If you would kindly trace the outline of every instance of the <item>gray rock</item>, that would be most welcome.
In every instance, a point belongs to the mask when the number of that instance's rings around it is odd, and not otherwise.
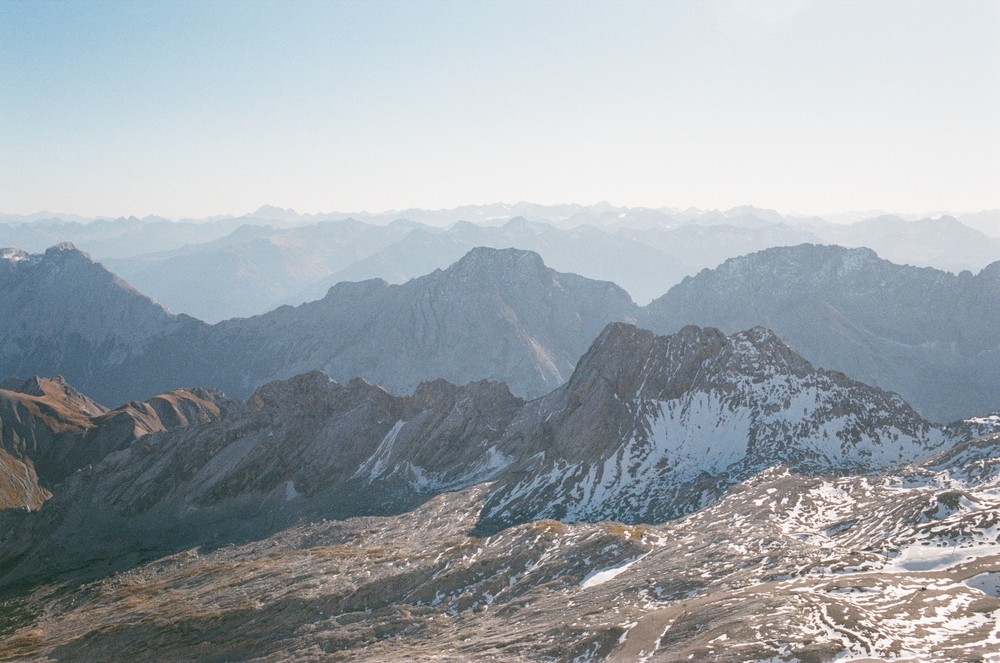
[[[898,392],[928,418],[944,422],[995,410],[1000,404],[1000,262],[988,266],[975,276],[968,272],[955,275],[933,269],[898,265],[881,259],[871,250],[806,244],[794,247],[775,248],[726,261],[722,266],[687,279],[644,309],[638,323],[660,333],[671,333],[688,324],[711,325],[730,333],[760,324],[771,329],[815,365],[840,371],[869,384]]]

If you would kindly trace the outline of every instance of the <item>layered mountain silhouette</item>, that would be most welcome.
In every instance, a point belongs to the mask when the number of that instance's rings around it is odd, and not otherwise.
[[[724,262],[721,266],[686,279],[644,309],[639,324],[666,334],[689,324],[711,325],[731,332],[757,325],[768,327],[816,365],[842,371],[854,378],[899,393],[932,420],[947,421],[995,410],[1000,404],[1000,262],[991,264],[976,275],[966,272],[956,275],[934,269],[897,265],[880,258],[871,250],[807,244],[766,250]]]
[[[396,242],[410,233],[414,224],[401,221],[384,226],[376,226],[352,220],[323,222],[295,228],[279,228],[269,225],[244,225],[227,235],[209,242],[139,256],[106,260],[107,266],[136,287],[160,301],[170,310],[183,312],[208,322],[263,313],[293,299],[307,285],[320,281],[351,264]],[[300,299],[293,303],[322,298],[328,286],[312,297]]]
[[[103,404],[148,397],[179,386],[206,385],[241,399],[265,382],[318,368],[343,381],[359,375],[404,394],[421,381],[441,377],[460,384],[481,379],[503,380],[520,396],[539,396],[567,380],[578,357],[608,321],[632,318],[638,310],[625,291],[614,285],[548,269],[537,254],[516,250],[475,249],[454,265],[402,285],[391,285],[379,280],[338,284],[324,299],[297,307],[286,306],[259,317],[231,320],[212,326],[187,316],[174,316],[69,245],[60,245],[39,256],[6,249],[0,261],[0,375],[60,374]]]
[[[513,249],[500,250],[481,248],[472,250],[452,266],[395,287],[380,280],[338,284],[321,300],[296,307],[285,307],[251,319],[226,321],[213,328],[212,342],[220,345],[218,352],[228,352],[234,371],[209,384],[220,384],[228,393],[245,394],[267,380],[319,368],[340,381],[359,375],[399,393],[408,393],[424,380],[442,378],[460,384],[481,379],[504,380],[515,394],[528,397],[540,395],[563,383],[570,376],[576,361],[608,321],[632,318],[638,310],[625,291],[613,284],[549,270],[537,254]]]
[[[871,248],[890,261],[953,271],[978,270],[1000,258],[1000,240],[965,224],[966,220],[988,230],[992,214],[915,219],[879,213],[851,224],[831,223],[819,217],[799,217],[747,206],[724,210],[657,210],[600,205],[590,206],[499,205],[435,211],[408,210],[378,215],[321,214],[304,216],[289,210],[265,207],[243,217],[174,222],[159,218],[83,221],[77,218],[6,222],[0,214],[0,244],[38,251],[59,241],[70,240],[168,309],[210,322],[264,313],[282,304],[296,304],[319,299],[337,282],[380,278],[398,284],[452,264],[474,247],[516,248],[538,252],[551,268],[600,280],[610,280],[625,288],[637,302],[647,303],[687,276],[733,257],[768,248],[809,242]]]
[[[212,287],[210,309],[225,306],[227,291],[249,300],[270,281],[254,270],[265,263],[279,275],[273,296],[349,260],[343,275],[387,277],[333,285],[310,303],[214,324],[170,313],[67,243],[37,255],[0,248],[0,659],[310,660],[314,658],[556,660],[825,660],[856,659],[985,660],[995,655],[1000,604],[1000,415],[998,405],[1000,262],[958,274],[891,263],[869,250],[807,244],[760,251],[693,275],[642,309],[616,284],[560,272],[613,269],[651,282],[740,245],[745,252],[776,241],[867,240],[893,260],[959,267],[989,258],[993,246],[948,217],[910,223],[890,216],[841,227],[752,208],[715,211],[624,210],[605,203],[587,207],[489,206],[448,211],[494,224],[486,229],[459,222],[446,230],[381,219],[384,236],[364,224],[263,207],[237,232],[238,219],[220,221],[211,250],[180,244],[201,229],[150,221],[174,244],[149,273],[177,278],[190,302]],[[111,246],[143,222],[66,226]],[[519,238],[547,257],[519,249],[473,248]],[[545,213],[561,214],[560,227],[536,222]],[[308,246],[318,227],[328,233],[323,247]],[[953,244],[933,239],[942,228],[957,238]],[[61,224],[45,222],[37,239]]]
[[[30,255],[14,249],[0,249],[0,374],[4,377],[59,374],[103,404],[142,399],[178,387],[197,383],[187,379],[191,374],[184,357],[165,354],[171,339],[192,337],[207,325],[187,316],[174,316],[90,259],[87,255],[66,242],[49,249],[43,254]]]
[[[186,385],[206,385],[242,399],[263,383],[319,368],[342,382],[360,375],[397,393],[408,393],[422,381],[440,377],[459,384],[482,379],[503,380],[518,397],[538,397],[567,380],[579,356],[607,322],[632,320],[659,333],[672,333],[689,324],[716,326],[729,333],[756,326],[769,327],[812,363],[899,393],[933,421],[948,421],[996,410],[1000,404],[1000,262],[974,275],[892,264],[869,250],[807,244],[766,250],[734,259],[683,281],[642,310],[617,286],[549,269],[535,253],[513,249],[474,249],[450,267],[396,286],[377,280],[336,284],[323,299],[296,307],[284,306],[264,315],[209,325],[190,317],[172,315],[69,245],[61,245],[37,256],[6,248],[0,259],[0,375],[61,374],[103,404],[139,399]]]

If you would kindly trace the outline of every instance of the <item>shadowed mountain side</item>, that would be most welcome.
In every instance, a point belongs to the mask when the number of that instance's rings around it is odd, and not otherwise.
[[[814,364],[845,372],[853,378],[900,393],[929,419],[948,421],[995,410],[1000,404],[1000,263],[991,264],[975,276],[968,272],[956,275],[932,269],[892,264],[870,250],[808,245],[770,249],[730,260],[714,270],[705,270],[679,284],[644,309],[638,323],[660,333],[671,333],[688,324],[712,325],[731,332],[761,324],[772,330]]]
[[[396,287],[377,281],[338,284],[321,300],[297,307],[282,307],[259,317],[231,320],[212,326],[186,316],[173,316],[70,246],[62,246],[34,256],[7,249],[0,262],[0,375],[59,373],[101,402],[111,403],[147,397],[183,385],[204,385],[243,399],[264,383],[318,368],[343,381],[360,375],[400,393],[410,393],[421,381],[442,377],[458,384],[493,378],[507,382],[517,395],[539,396],[567,380],[578,357],[608,321],[632,319],[639,309],[618,286],[548,269],[537,254],[516,250],[474,249],[452,266]]]
[[[451,267],[394,287],[379,281],[338,284],[324,299],[294,308],[286,306],[256,318],[230,320],[212,327],[187,316],[174,316],[68,245],[33,256],[5,249],[0,265],[0,374],[59,373],[103,403],[145,398],[180,385],[197,384],[225,390],[231,396],[243,398],[264,382],[319,368],[344,381],[359,374],[399,392],[411,391],[420,381],[442,377],[459,384],[486,378],[506,381],[516,393],[535,397],[564,382],[589,342],[609,320],[632,319],[638,310],[626,293],[615,285],[549,270],[535,253],[515,250],[475,249]]]
[[[434,488],[420,489],[421,464],[434,469],[443,482],[462,487],[492,476],[489,450],[522,404],[502,383],[479,382],[461,388],[439,381],[421,385],[412,397],[396,397],[359,378],[341,386],[317,371],[263,386],[244,405],[229,407],[221,419],[145,436],[137,443],[70,477],[56,488],[55,495],[38,513],[0,511],[0,570],[7,581],[52,577],[83,566],[96,575],[190,545],[214,546],[258,538],[300,520],[407,511],[437,492]],[[358,474],[378,450],[386,452],[396,438],[407,445],[405,458],[393,458],[393,465],[374,463],[377,469],[402,473],[371,483]]]
[[[9,379],[0,382],[0,463],[3,467],[0,477],[0,509],[16,507],[39,508],[59,483],[79,469],[101,460],[110,453],[128,447],[136,440],[151,433],[213,420],[220,416],[220,406],[224,403],[219,394],[202,390],[175,390],[141,403],[132,402],[112,410],[104,408],[78,392],[58,376],[54,378]]]
[[[409,393],[423,380],[441,378],[460,384],[480,379],[504,380],[514,393],[529,397],[541,395],[567,380],[576,361],[608,321],[633,318],[638,310],[626,293],[615,285],[547,269],[537,254],[512,249],[498,250],[481,248],[472,250],[454,265],[395,287],[378,280],[337,284],[324,299],[294,308],[284,307],[260,317],[223,322],[214,329],[214,341],[231,354],[229,362],[235,369],[220,383],[228,393],[242,395],[269,379],[286,377],[317,368],[342,381],[360,375],[397,393]]]
[[[60,244],[37,256],[13,249],[0,249],[0,376],[61,375],[97,401],[107,404],[145,398],[184,385],[201,383],[187,379],[195,375],[190,365],[198,360],[185,353],[163,353],[174,338],[195,338],[209,326],[188,316],[174,316],[69,244]],[[179,351],[186,344],[177,343]]]

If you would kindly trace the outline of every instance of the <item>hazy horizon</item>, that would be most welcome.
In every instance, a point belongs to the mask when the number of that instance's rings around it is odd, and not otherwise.
[[[266,204],[303,211],[449,209],[475,201],[528,200],[540,202],[609,200],[630,206],[717,209],[748,205],[822,217],[832,210],[996,210],[1000,162],[1000,2],[845,3],[776,0],[767,2],[579,3],[389,2],[1,3],[0,14],[0,210],[17,215],[52,209],[86,216],[195,218],[238,213]]]
[[[587,209],[606,205],[615,210],[647,210],[668,213],[728,213],[734,210],[746,209],[773,212],[792,219],[816,218],[835,223],[848,223],[883,216],[896,216],[909,221],[946,216],[959,217],[990,213],[1000,213],[1000,208],[969,210],[933,210],[919,211],[875,209],[848,209],[815,213],[807,213],[749,205],[738,205],[730,207],[696,207],[619,205],[605,200],[589,203],[567,202],[544,204],[526,200],[514,202],[499,201],[487,203],[468,203],[446,208],[423,208],[414,206],[377,210],[352,210],[332,209],[313,211],[266,204],[258,205],[247,210],[202,216],[170,216],[154,213],[142,215],[126,214],[81,214],[73,211],[41,209],[25,213],[0,209],[0,220],[18,217],[27,221],[54,219],[80,219],[86,221],[128,219],[165,219],[171,221],[206,221],[254,216],[262,211],[289,213],[303,218],[333,216],[383,218],[405,218],[393,216],[415,211],[430,214],[446,214],[468,209],[480,209],[498,206],[515,208],[521,206],[535,206],[545,208],[576,207]]]

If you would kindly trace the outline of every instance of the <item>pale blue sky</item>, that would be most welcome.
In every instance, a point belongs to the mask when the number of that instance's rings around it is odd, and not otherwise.
[[[267,203],[306,212],[417,207],[435,208],[496,201],[591,202],[606,199],[618,205],[727,207],[746,204],[813,213],[858,209],[971,211],[1000,205],[1000,2],[568,2],[0,2],[0,7],[0,212],[27,213],[44,209],[85,214],[192,216],[245,212]]]

